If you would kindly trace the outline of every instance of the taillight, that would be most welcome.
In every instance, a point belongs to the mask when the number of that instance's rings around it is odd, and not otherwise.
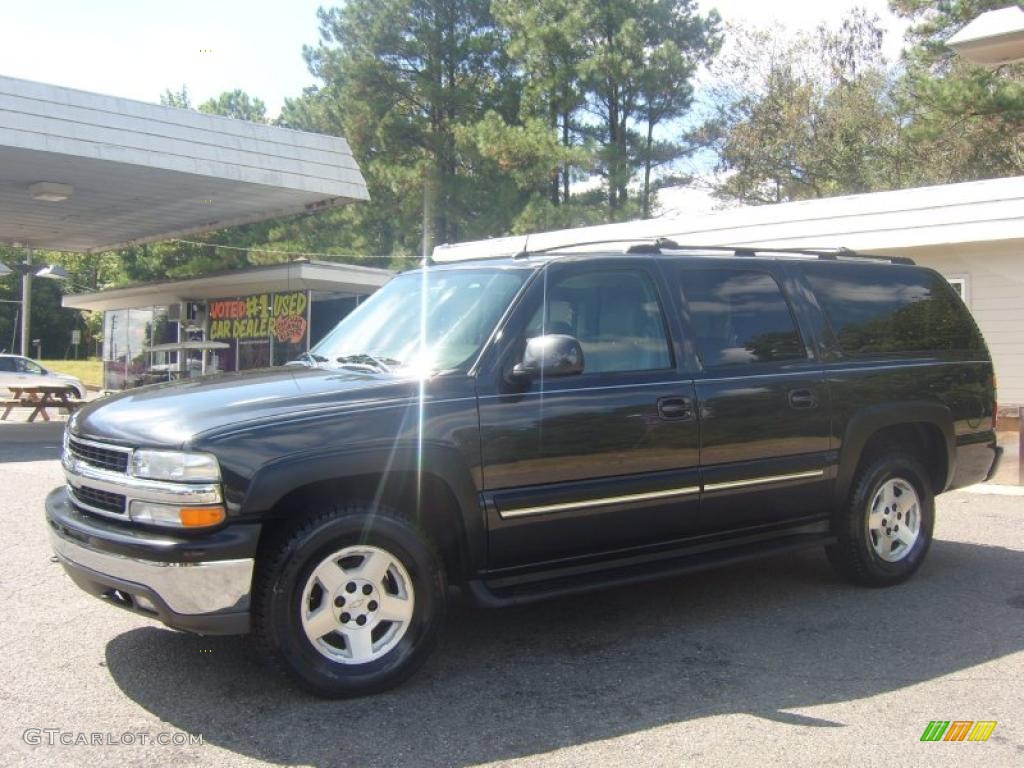
[[[992,387],[992,421],[993,429],[997,429],[998,406],[997,383],[997,377],[995,372],[993,371],[991,379]]]

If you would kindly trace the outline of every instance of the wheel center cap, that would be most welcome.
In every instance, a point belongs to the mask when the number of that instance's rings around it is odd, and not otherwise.
[[[350,610],[354,610],[362,607],[365,601],[365,599],[361,596],[348,601],[347,606]]]

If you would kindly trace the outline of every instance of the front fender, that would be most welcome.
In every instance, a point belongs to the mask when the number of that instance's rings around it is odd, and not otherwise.
[[[385,475],[392,473],[419,474],[432,477],[441,482],[449,489],[459,509],[453,522],[459,529],[456,534],[463,562],[472,568],[482,568],[485,561],[486,534],[484,514],[471,472],[459,450],[452,446],[436,444],[397,443],[389,448],[351,448],[292,455],[265,464],[255,474],[242,503],[243,515],[266,517],[288,493],[305,486],[327,481],[340,481],[361,476]]]

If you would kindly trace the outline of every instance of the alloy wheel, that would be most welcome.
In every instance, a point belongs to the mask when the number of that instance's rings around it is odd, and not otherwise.
[[[302,626],[307,638],[316,650],[331,661],[352,665],[368,663],[382,657],[398,644],[408,629],[413,616],[415,601],[412,581],[406,569],[396,556],[381,548],[367,545],[356,545],[339,550],[323,559],[310,573],[303,591],[300,609]]]

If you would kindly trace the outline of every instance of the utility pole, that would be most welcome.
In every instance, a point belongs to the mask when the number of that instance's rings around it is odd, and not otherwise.
[[[29,269],[22,272],[22,317],[20,347],[20,355],[30,357],[30,330],[32,273]],[[31,264],[32,258],[32,248],[25,248],[25,264]]]

